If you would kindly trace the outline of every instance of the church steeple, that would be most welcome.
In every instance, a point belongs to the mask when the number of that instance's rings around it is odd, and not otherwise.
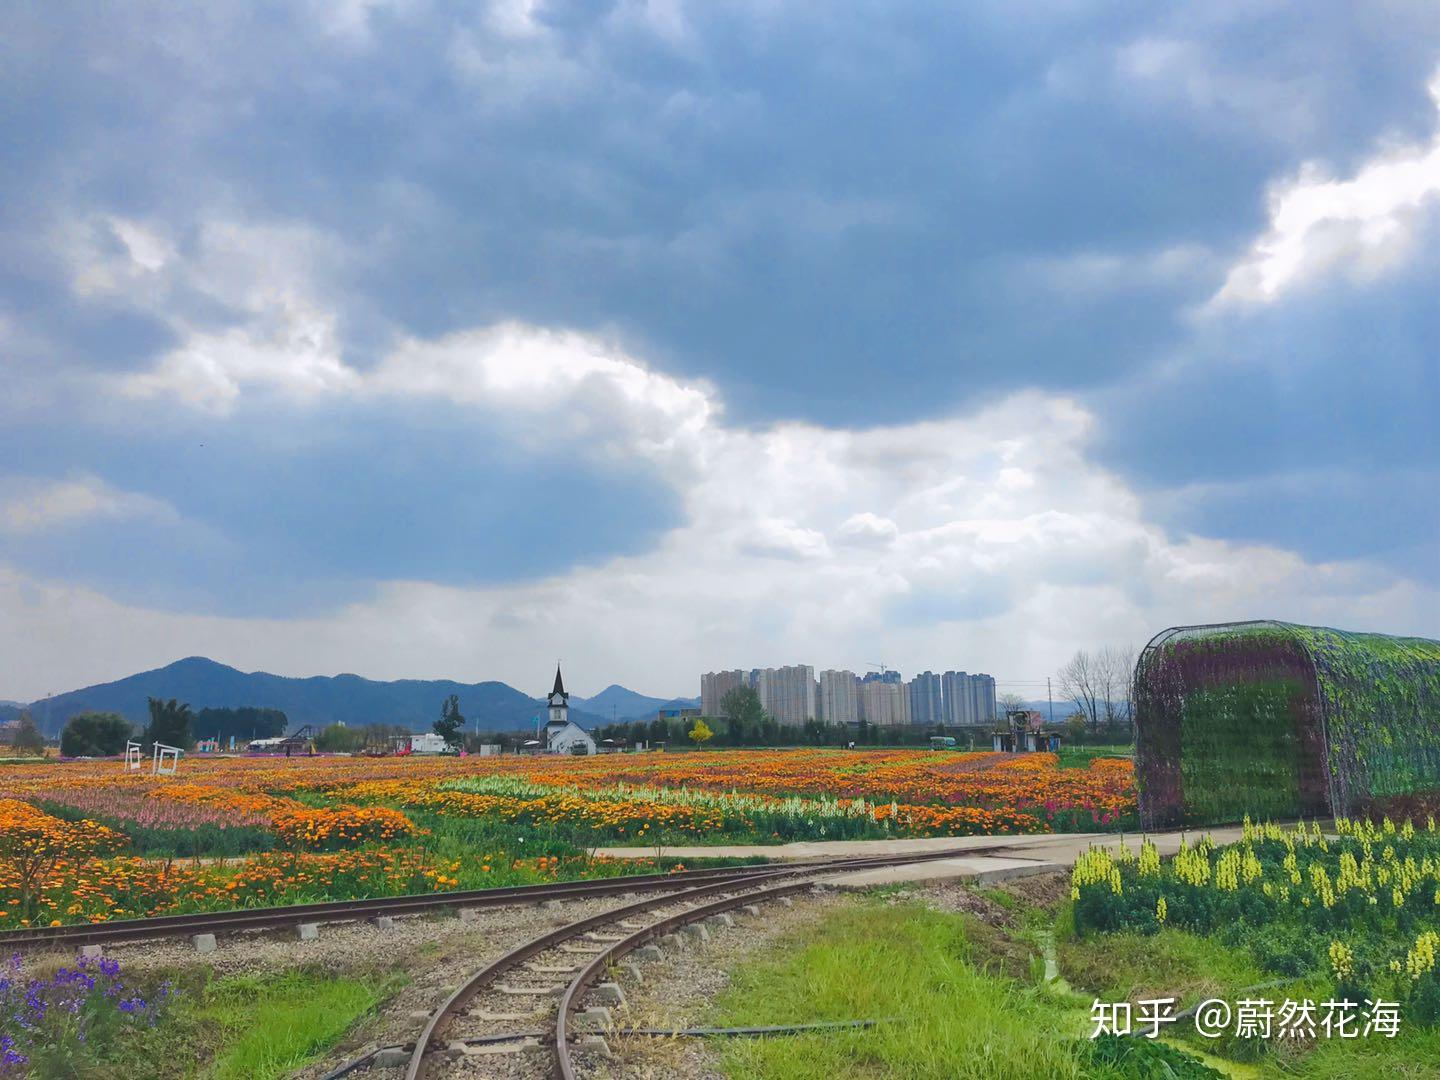
[[[548,724],[564,724],[568,722],[568,694],[564,687],[558,663],[554,686],[547,698],[548,718]]]

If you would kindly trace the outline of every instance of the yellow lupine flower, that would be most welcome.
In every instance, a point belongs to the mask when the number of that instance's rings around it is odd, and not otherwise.
[[[1436,970],[1437,964],[1437,952],[1440,952],[1440,933],[1429,931],[1419,935],[1414,946],[1407,954],[1405,966],[1406,972],[1412,980],[1418,980],[1423,975]]]
[[[1354,958],[1353,951],[1342,942],[1336,940],[1331,942],[1328,951],[1331,967],[1338,979],[1348,979],[1354,976]]]

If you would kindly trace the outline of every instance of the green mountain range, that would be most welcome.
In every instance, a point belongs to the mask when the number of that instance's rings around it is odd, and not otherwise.
[[[351,674],[292,679],[263,672],[246,673],[203,657],[190,657],[157,669],[33,702],[28,707],[46,735],[56,735],[69,717],[83,711],[113,711],[141,725],[148,719],[147,697],[180,699],[196,709],[251,706],[277,708],[286,712],[292,731],[305,723],[320,727],[339,721],[354,726],[372,723],[400,724],[415,730],[426,730],[440,714],[443,701],[456,693],[469,730],[514,730],[529,728],[537,715],[543,715],[544,699],[531,697],[500,681],[467,684],[446,680],[375,681]],[[586,728],[611,720],[607,706],[604,715],[592,713],[572,699],[571,718]]]

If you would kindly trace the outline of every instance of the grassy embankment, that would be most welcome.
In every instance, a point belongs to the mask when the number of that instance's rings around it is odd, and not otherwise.
[[[1248,949],[1228,946],[1212,938],[1171,928],[1150,935],[1130,932],[1096,935],[1084,941],[1062,941],[1057,948],[1061,971],[1073,985],[1110,1002],[1156,996],[1178,996],[1182,1008],[1212,997],[1233,1003],[1244,998],[1327,1000],[1334,992],[1333,982],[1322,974],[1285,979],[1259,965]],[[1403,1026],[1397,1038],[1323,1039],[1301,1046],[1279,1040],[1205,1040],[1184,1024],[1176,1024],[1176,1041],[1191,1048],[1222,1056],[1222,1062],[1233,1062],[1232,1074],[1247,1077],[1297,1077],[1312,1080],[1342,1080],[1360,1078],[1417,1080],[1440,1077],[1440,1027]]]
[[[1187,1071],[1185,1059],[1167,1048],[1140,1044],[1098,1047],[1083,1039],[1085,1015],[1066,994],[1042,987],[1043,962],[1018,929],[1014,937],[967,915],[939,912],[917,903],[868,901],[840,907],[786,943],[779,952],[741,967],[714,1008],[710,1021],[723,1026],[862,1019],[885,1020],[870,1029],[727,1042],[721,1050],[723,1070],[738,1080],[831,1080],[835,1077],[1029,1080],[1033,1077],[1081,1077],[1202,1076],[1203,1070]]]
[[[33,1053],[25,1074],[38,1080],[96,1080],[123,1075],[130,1080],[277,1080],[314,1061],[339,1042],[348,1030],[398,989],[404,977],[385,971],[339,974],[302,969],[289,972],[212,978],[195,971],[175,973],[175,992],[152,1025],[137,1025],[112,1039],[75,1043]],[[152,972],[147,981],[157,983],[160,974]]]
[[[771,953],[740,967],[707,1022],[729,1025],[895,1018],[872,1029],[728,1042],[720,1048],[723,1070],[736,1080],[824,1080],[839,1076],[879,1078],[944,1077],[1205,1077],[1412,1080],[1440,1077],[1440,1028],[1404,1028],[1398,1039],[1323,1040],[1303,1046],[1199,1038],[1181,1022],[1163,1044],[1138,1039],[1090,1041],[1089,1003],[1174,995],[1185,1006],[1213,996],[1234,1002],[1246,997],[1326,999],[1334,988],[1321,976],[1280,985],[1245,949],[1228,946],[1215,939],[1170,929],[1155,934],[1113,933],[1077,940],[1069,932],[1068,904],[1039,904],[1000,887],[979,892],[1008,913],[997,920],[936,911],[912,902],[884,903],[877,898],[839,908]],[[1053,934],[1059,979],[1047,980],[1042,953]]]

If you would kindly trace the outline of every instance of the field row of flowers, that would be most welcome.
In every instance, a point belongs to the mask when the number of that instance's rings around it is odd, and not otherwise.
[[[790,750],[658,755],[615,755],[579,759],[523,758],[425,762],[422,768],[403,769],[383,760],[372,764],[362,779],[339,767],[309,769],[291,782],[318,793],[343,793],[352,798],[385,798],[398,790],[414,806],[437,797],[424,792],[462,791],[521,800],[527,805],[512,808],[514,815],[592,821],[616,832],[661,823],[689,829],[722,829],[732,820],[745,831],[791,833],[762,826],[764,820],[803,821],[828,836],[846,835],[847,822],[889,823],[904,834],[927,835],[1105,827],[1133,821],[1135,809],[1133,766],[1127,759],[1098,759],[1087,769],[1061,769],[1055,755],[939,754],[913,751],[863,752]],[[633,803],[612,811],[599,809],[604,803]],[[538,799],[555,805],[532,805]]]
[[[509,777],[485,777],[450,781],[410,796],[416,805],[472,815],[495,813],[508,820],[538,824],[578,825],[606,835],[635,837],[642,833],[663,834],[670,831],[728,835],[751,833],[781,838],[845,839],[876,835],[932,835],[1047,831],[1047,823],[1031,814],[1006,808],[919,806],[893,803],[875,804],[865,799],[788,796],[618,785],[581,791]]]
[[[0,793],[16,802],[27,802],[66,819],[100,823],[135,840],[145,839],[147,848],[164,844],[166,839],[209,838],[220,854],[235,854],[234,846],[225,843],[228,834],[249,833],[240,850],[281,846],[324,851],[371,842],[404,840],[416,832],[414,825],[399,811],[341,803],[317,808],[283,795],[242,790],[211,779],[183,781],[117,772],[78,771],[66,766],[55,766],[57,776],[44,766],[10,777]]]
[[[584,854],[607,842],[652,844],[715,839],[831,839],[1033,832],[1123,824],[1134,815],[1133,772],[1128,761],[1097,761],[1086,769],[1061,769],[1054,755],[1013,756],[912,751],[852,752],[819,749],[603,756],[594,758],[326,758],[262,761],[234,758],[186,759],[179,778],[128,772],[113,762],[57,763],[0,771],[0,924],[87,920],[226,906],[340,897],[529,881],[558,870],[573,876],[635,868],[599,864]]]
[[[1340,991],[1351,996],[1384,993],[1412,1002],[1416,1018],[1429,1023],[1440,1018],[1440,969],[1435,964],[1440,931],[1440,835],[1433,816],[1421,824],[1340,820],[1332,837],[1315,825],[1290,828],[1245,823],[1241,842],[1217,849],[1207,836],[1193,846],[1184,843],[1172,861],[1162,861],[1154,845],[1146,840],[1138,851],[1093,848],[1078,860],[1071,879],[1076,932],[1155,931],[1169,925],[1204,934],[1217,933],[1230,942],[1247,946],[1262,964],[1282,975],[1331,974]]]
[[[430,892],[456,888],[464,871],[461,859],[445,859],[417,844],[377,843],[341,851],[275,851],[232,862],[172,862],[116,854],[125,837],[93,822],[67,822],[21,802],[0,799],[0,927],[56,924],[317,900]],[[469,884],[509,884],[632,869],[628,864],[609,866],[576,855],[567,860],[545,854],[522,859],[476,851],[466,860],[480,876]],[[382,808],[362,808],[351,815],[352,828],[365,829],[379,822],[392,842],[398,812]],[[656,865],[649,859],[640,861],[647,870]]]
[[[935,753],[915,750],[865,751],[793,749],[694,753],[603,755],[586,758],[551,757],[381,758],[320,757],[272,762],[243,759],[186,760],[189,779],[165,787],[165,798],[219,806],[237,812],[272,813],[275,799],[310,790],[343,794],[346,786],[373,781],[419,779],[434,781],[495,776],[575,790],[604,790],[623,785],[639,788],[861,800],[876,803],[1022,808],[1049,819],[1077,812],[1105,823],[1133,816],[1135,808],[1133,767],[1127,759],[1097,759],[1089,768],[1061,769],[1053,754],[1015,756],[987,753]],[[159,785],[149,777],[122,774],[110,761],[38,767],[22,771],[26,775],[0,777],[0,796],[27,797],[56,782],[148,793]]]

